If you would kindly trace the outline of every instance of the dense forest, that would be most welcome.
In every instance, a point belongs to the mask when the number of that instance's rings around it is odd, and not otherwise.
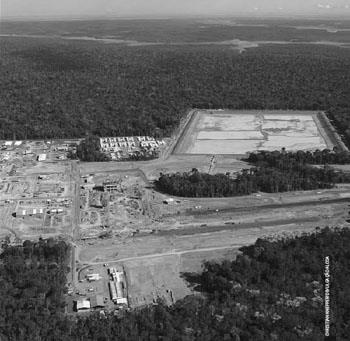
[[[0,339],[6,341],[25,341],[29,340],[46,341],[113,341],[144,341],[148,340],[195,341],[229,340],[238,341],[298,341],[302,340],[315,341],[324,340],[324,286],[325,256],[329,257],[331,276],[330,288],[331,292],[330,308],[331,314],[330,334],[340,341],[347,341],[350,334],[350,290],[348,285],[350,278],[349,229],[327,229],[310,234],[276,240],[258,240],[254,245],[241,248],[241,253],[235,261],[225,261],[221,263],[205,263],[201,274],[183,274],[192,288],[203,294],[190,296],[167,308],[160,300],[158,305],[128,312],[121,316],[108,315],[102,316],[98,313],[72,320],[59,313],[61,307],[66,247],[60,243],[56,245],[41,241],[37,244],[27,244],[22,247],[8,247],[1,256],[1,268]]]
[[[260,191],[271,193],[301,190],[307,190],[331,188],[337,183],[350,183],[350,174],[336,171],[326,164],[328,163],[339,164],[349,163],[350,153],[346,152],[335,153],[328,150],[309,152],[297,151],[299,152],[287,152],[282,149],[282,151],[250,153],[246,160],[254,166],[249,169],[244,169],[240,172],[234,175],[228,174],[213,174],[201,173],[196,169],[184,173],[160,174],[159,179],[155,181],[156,190],[176,196],[189,197],[224,197],[246,195]],[[323,167],[312,167],[312,165],[323,165]]]
[[[0,63],[2,71],[0,82],[0,139],[49,138],[82,137],[88,134],[102,136],[152,135],[157,137],[171,134],[182,116],[191,108],[276,109],[322,110],[328,111],[340,131],[350,138],[349,98],[350,94],[350,49],[333,46],[313,45],[265,45],[240,53],[229,46],[214,45],[156,46],[126,46],[86,41],[38,38],[0,37],[1,48]],[[254,27],[257,37],[261,30]]]
[[[68,271],[68,258],[69,246],[64,242],[51,239],[37,242],[25,241],[22,246],[11,247],[6,244],[2,245],[3,251],[0,256],[0,341],[54,340],[61,340],[59,335],[65,328],[66,320],[63,314],[65,305],[64,297],[66,278]]]

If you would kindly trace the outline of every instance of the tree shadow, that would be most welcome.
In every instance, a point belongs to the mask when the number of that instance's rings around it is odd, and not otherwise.
[[[186,281],[187,285],[191,290],[199,292],[202,292],[203,290],[201,274],[200,273],[190,272],[181,272],[180,275],[180,277],[184,279]]]

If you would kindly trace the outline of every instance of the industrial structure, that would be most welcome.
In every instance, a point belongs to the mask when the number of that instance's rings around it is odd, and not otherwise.
[[[126,285],[125,276],[123,271],[119,271],[114,268],[109,268],[108,271],[112,279],[109,283],[110,295],[113,302],[120,306],[126,306],[128,305],[128,301],[126,293]]]
[[[86,277],[89,282],[101,280],[99,279],[101,278],[99,274],[87,274]]]
[[[16,217],[35,216],[44,214],[44,209],[42,208],[32,208],[28,209],[23,209],[19,210],[13,214]]]
[[[84,300],[79,300],[75,301],[75,303],[76,311],[78,312],[90,310],[91,306],[91,304],[89,300],[83,299]]]
[[[111,192],[120,190],[121,184],[120,186],[120,181],[106,180],[108,181],[103,182],[103,187],[105,192]]]

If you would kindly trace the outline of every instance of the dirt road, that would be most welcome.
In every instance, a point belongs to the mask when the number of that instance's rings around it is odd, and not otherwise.
[[[274,236],[285,233],[299,233],[305,231],[312,231],[315,227],[314,222],[300,222],[296,223],[282,224],[273,225],[268,223],[263,224],[259,227],[255,226],[247,227],[248,226],[229,228],[223,225],[220,230],[214,231],[202,231],[202,233],[182,234],[177,234],[175,230],[173,234],[163,235],[153,235],[131,238],[121,241],[108,240],[91,245],[87,245],[82,247],[78,257],[80,262],[84,264],[92,264],[116,261],[147,256],[151,257],[155,255],[192,252],[197,252],[201,250],[237,247],[254,243],[256,239],[268,236]]]

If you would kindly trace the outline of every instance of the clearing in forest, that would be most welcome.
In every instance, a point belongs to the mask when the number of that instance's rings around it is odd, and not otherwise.
[[[203,110],[194,112],[176,146],[174,152],[176,154],[225,154],[240,155],[259,150],[279,150],[283,147],[291,151],[302,150],[331,149],[336,145],[333,133],[328,128],[330,124],[323,113],[308,111],[240,111],[218,110]]]

